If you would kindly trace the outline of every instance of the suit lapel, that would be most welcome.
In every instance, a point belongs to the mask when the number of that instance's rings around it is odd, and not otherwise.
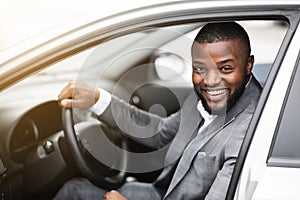
[[[198,100],[194,92],[192,92],[187,98],[181,110],[181,120],[179,128],[177,133],[170,146],[166,156],[165,162],[165,166],[169,165],[175,162],[180,157],[186,146],[193,137],[198,129],[202,119],[196,107]]]
[[[165,197],[166,198],[176,186],[181,181],[188,171],[195,156],[196,156],[200,149],[206,148],[210,148],[206,146],[211,139],[225,126],[228,124],[226,123],[224,126],[224,121],[225,121],[224,117],[218,117],[213,122],[214,126],[209,126],[200,134],[195,137],[187,147],[184,152],[177,167],[172,180],[170,184],[166,194]],[[234,120],[230,120],[228,123],[229,123]]]

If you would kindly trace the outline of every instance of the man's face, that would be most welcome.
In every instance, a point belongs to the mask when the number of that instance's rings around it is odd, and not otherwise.
[[[253,56],[248,57],[244,46],[239,39],[210,43],[194,43],[192,49],[192,56],[193,74],[192,76],[194,87],[203,103],[204,107],[211,113],[217,114],[231,108],[243,92],[247,79],[251,72],[254,60]]]

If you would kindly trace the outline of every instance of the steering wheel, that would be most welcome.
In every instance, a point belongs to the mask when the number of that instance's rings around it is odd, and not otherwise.
[[[93,121],[81,122],[75,125],[74,124],[72,109],[68,108],[62,108],[62,124],[66,140],[72,157],[74,162],[82,174],[97,186],[108,189],[114,189],[122,185],[125,179],[128,160],[128,154],[126,153],[128,149],[128,145],[125,138],[121,138],[121,134],[110,134],[115,136],[109,139],[107,135],[106,137],[104,130],[108,127],[98,121]],[[119,142],[118,146],[113,143],[112,140]]]

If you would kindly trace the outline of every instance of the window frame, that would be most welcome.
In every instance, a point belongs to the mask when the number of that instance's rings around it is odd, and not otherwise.
[[[279,117],[272,142],[267,160],[267,166],[274,167],[285,167],[300,168],[300,155],[297,159],[290,157],[280,157],[273,156],[274,151],[278,140],[279,134],[281,134],[280,129],[281,125],[285,122],[284,117],[290,99],[292,94],[292,90],[294,86],[296,86],[295,80],[297,78],[295,77],[300,75],[300,55],[299,53],[297,60],[288,88],[288,89],[285,96],[284,102],[282,106],[281,112]],[[290,135],[285,134],[288,136]]]

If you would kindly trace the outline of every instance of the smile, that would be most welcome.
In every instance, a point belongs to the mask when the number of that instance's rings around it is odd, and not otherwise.
[[[206,91],[209,95],[214,96],[216,96],[224,93],[227,91],[224,89],[220,90],[208,90]]]

